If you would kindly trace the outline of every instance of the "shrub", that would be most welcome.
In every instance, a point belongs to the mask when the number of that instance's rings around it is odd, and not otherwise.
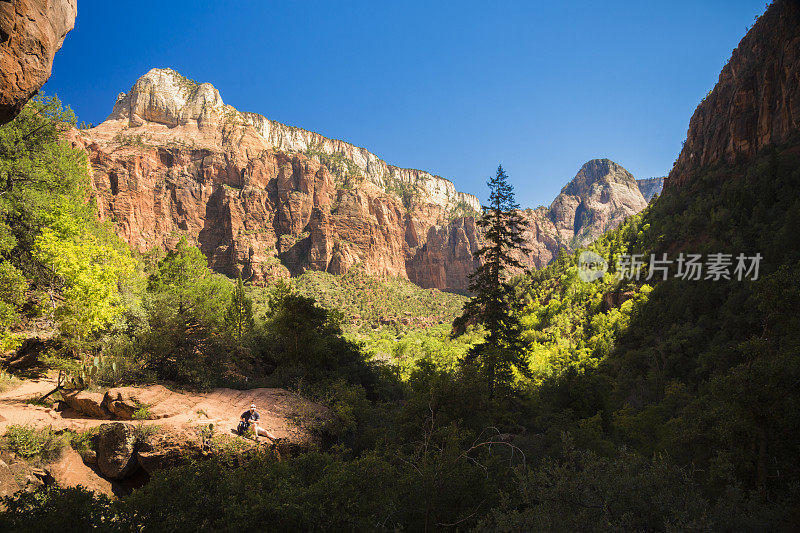
[[[92,429],[92,430],[80,432],[72,431],[67,431],[67,436],[70,446],[75,450],[81,453],[95,448],[94,438],[97,434],[97,428]]]
[[[59,458],[65,444],[64,438],[56,433],[52,427],[40,429],[19,425],[12,425],[7,428],[3,438],[4,443],[10,450],[27,459],[39,458],[44,462],[51,462]]]
[[[153,414],[152,413],[149,405],[145,404],[141,404],[134,412],[131,419],[138,420],[149,420],[153,418]]]
[[[21,382],[18,378],[0,369],[0,392],[5,392],[3,391],[9,390],[19,385]]]

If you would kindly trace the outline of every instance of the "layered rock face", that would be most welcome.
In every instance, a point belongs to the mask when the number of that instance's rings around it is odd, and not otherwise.
[[[195,83],[168,69],[154,69],[138,80],[129,93],[120,95],[109,118],[95,129],[71,132],[72,142],[88,150],[101,218],[114,219],[117,232],[135,248],[145,251],[155,247],[171,248],[182,236],[201,247],[212,267],[231,276],[240,271],[245,278],[258,282],[311,269],[340,273],[358,264],[369,274],[408,277],[408,265],[432,226],[445,224],[454,213],[473,212],[480,208],[477,197],[457,192],[451,182],[425,172],[392,167],[365,150],[306,131],[278,124],[251,113],[241,113],[224,103],[213,85]]]
[[[652,178],[648,178],[636,180],[640,191],[645,199],[649,203],[656,195],[660,195],[664,186],[665,177],[656,177]]]
[[[457,192],[451,182],[428,172],[391,166],[364,149],[308,131],[279,124],[254,113],[242,113],[224,104],[218,91],[209,83],[198,84],[168,69],[154,69],[138,80],[129,93],[120,95],[109,118],[94,129],[72,131],[71,141],[88,151],[101,218],[114,220],[117,233],[136,249],[171,248],[183,237],[199,246],[216,270],[258,283],[311,269],[340,274],[357,265],[369,274],[402,276],[425,287],[465,290],[469,276],[477,265],[473,257],[481,239],[473,216],[481,207],[475,196]],[[559,249],[583,245],[646,205],[631,175],[621,167],[606,159],[588,162],[548,209],[528,210],[530,254],[522,258],[526,264],[540,268],[557,255]]]
[[[73,29],[77,11],[77,0],[0,0],[0,125],[10,122],[20,111],[26,102],[37,92],[50,76],[55,53],[60,49],[67,33]]]
[[[759,19],[735,49],[728,63],[722,70],[717,84],[696,109],[690,121],[686,142],[669,176],[666,187],[679,187],[685,184],[692,174],[698,169],[734,163],[739,158],[749,159],[769,147],[787,142],[800,128],[800,3],[796,0],[776,0]]]
[[[529,209],[522,212],[529,225],[524,234],[528,253],[517,257],[527,268],[541,268],[557,257],[560,248],[568,252],[587,245],[608,230],[618,226],[625,218],[642,210],[647,204],[633,176],[621,166],[607,159],[597,159],[587,162],[564,188],[548,208]],[[411,280],[424,287],[443,287],[462,290],[468,286],[468,276],[479,265],[472,255],[480,248],[481,237],[472,217],[456,220],[443,227],[430,228],[426,244],[415,255],[409,275]]]
[[[628,216],[644,209],[646,203],[633,176],[621,166],[607,159],[596,159],[585,163],[572,181],[564,187],[550,207],[549,217],[555,225],[558,237],[572,249],[587,245],[608,230],[617,226]]]

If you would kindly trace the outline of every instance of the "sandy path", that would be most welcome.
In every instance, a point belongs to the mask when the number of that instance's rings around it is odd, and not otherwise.
[[[227,427],[234,429],[241,414],[254,402],[261,416],[260,426],[269,429],[278,437],[293,440],[303,440],[308,437],[308,429],[300,426],[298,420],[313,423],[325,415],[325,409],[283,389],[271,388],[254,389],[245,391],[221,388],[205,393],[189,393],[173,391],[157,385],[146,387],[117,389],[134,392],[159,418],[142,422],[146,424],[156,424],[166,428],[213,424],[223,430]],[[11,424],[31,425],[37,427],[51,426],[55,429],[85,430],[110,421],[92,418],[69,408],[60,412],[48,407],[31,405],[29,401],[52,390],[57,383],[50,377],[34,380],[26,380],[16,388],[0,393],[0,435]]]

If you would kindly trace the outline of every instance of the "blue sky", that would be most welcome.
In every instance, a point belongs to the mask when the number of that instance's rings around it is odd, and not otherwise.
[[[57,95],[75,110],[80,120],[99,124],[108,115],[118,93],[126,90],[151,67],[170,67],[197,81],[214,83],[227,104],[367,148],[392,164],[426,170],[453,180],[458,189],[486,198],[485,181],[500,161],[507,170],[523,207],[546,206],[586,160],[603,156],[618,162],[639,178],[666,175],[678,154],[693,110],[713,85],[735,46],[764,9],[764,0],[739,0],[650,2],[634,1],[515,2],[363,1],[135,1],[79,0],[76,26],[55,58],[53,74],[44,91]]]

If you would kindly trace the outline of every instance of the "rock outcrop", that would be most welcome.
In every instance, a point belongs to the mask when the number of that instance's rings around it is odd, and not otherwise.
[[[450,181],[424,172],[390,166],[365,150],[309,132],[275,123],[253,113],[241,113],[224,103],[212,84],[197,84],[168,69],[154,69],[138,80],[129,93],[120,95],[109,118],[95,129],[71,132],[72,142],[88,150],[101,217],[115,219],[117,232],[135,248],[145,251],[154,247],[171,248],[182,236],[199,245],[213,268],[230,275],[240,272],[254,283],[311,269],[340,273],[357,264],[371,274],[407,277],[407,265],[432,225],[445,223],[453,212],[475,211],[480,207],[476,197],[457,192]]]
[[[10,122],[20,111],[26,102],[37,92],[50,76],[54,56],[61,47],[67,33],[73,29],[77,11],[77,0],[0,0],[0,125]]]
[[[529,252],[516,258],[527,268],[541,268],[557,257],[560,250],[571,251],[590,243],[604,232],[617,226],[627,217],[638,212],[647,205],[633,176],[621,166],[607,159],[597,159],[587,162],[564,188],[548,208],[529,209],[522,212],[529,225],[523,236]],[[442,227],[434,227],[429,230],[426,242],[416,253],[409,274],[411,280],[424,287],[463,289],[467,288],[469,274],[479,265],[472,255],[480,247],[481,235],[472,217],[456,220]]]
[[[137,438],[134,428],[130,425],[119,423],[110,423],[100,426],[98,439],[97,460],[97,466],[104,477],[111,479],[123,479],[133,472],[138,465],[135,454],[136,450]]]
[[[218,91],[211,84],[194,82],[169,69],[153,69],[135,83],[129,93],[120,95],[109,118],[94,129],[71,132],[72,142],[88,151],[101,218],[114,220],[117,233],[136,249],[171,248],[182,236],[199,246],[214,269],[232,276],[238,274],[255,283],[314,270],[340,274],[357,265],[369,274],[399,276],[426,287],[464,290],[476,265],[472,255],[480,240],[473,216],[481,207],[476,197],[458,192],[450,181],[422,171],[391,166],[364,149],[311,132],[277,123],[254,113],[242,113],[224,104]],[[560,249],[584,244],[646,204],[629,173],[608,160],[588,164],[551,207],[528,212],[533,225],[529,233],[531,254],[523,258],[525,263],[537,267],[547,264]]]
[[[101,393],[79,390],[77,391],[67,391],[62,394],[65,403],[74,410],[94,418],[106,420],[114,418],[112,414],[108,409],[105,400],[105,395]]]
[[[741,41],[720,74],[718,83],[697,107],[690,121],[686,141],[667,181],[667,188],[683,186],[694,172],[702,168],[733,164],[738,160],[750,159],[771,146],[786,143],[800,128],[800,3],[796,0],[776,0],[758,20]]]
[[[571,250],[588,244],[608,230],[617,226],[628,216],[642,210],[646,203],[633,176],[621,166],[607,159],[596,159],[585,163],[572,181],[564,187],[550,207],[549,216],[561,241],[568,244]]]
[[[655,197],[661,194],[664,186],[665,177],[656,177],[652,178],[648,178],[636,180],[640,191],[645,199],[648,203]]]

